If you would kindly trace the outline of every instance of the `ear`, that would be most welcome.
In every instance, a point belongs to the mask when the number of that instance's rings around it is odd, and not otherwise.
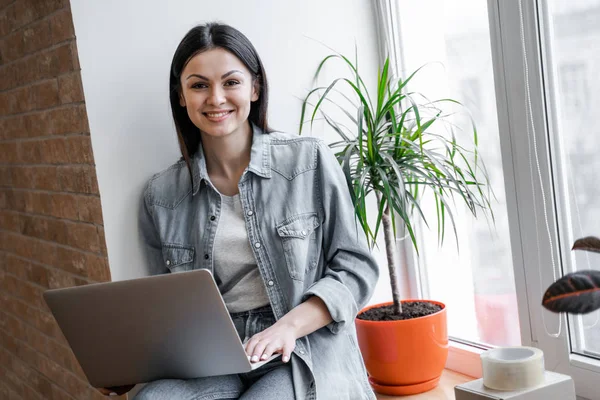
[[[258,79],[255,79],[252,86],[252,91],[251,102],[254,102],[258,100],[259,98],[260,85],[258,81]]]
[[[179,103],[181,107],[186,107],[186,104],[185,99],[182,93],[180,91],[179,96]]]

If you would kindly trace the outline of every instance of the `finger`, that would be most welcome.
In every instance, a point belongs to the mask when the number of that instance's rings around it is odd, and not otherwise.
[[[257,343],[260,341],[260,338],[255,335],[247,342],[245,346],[246,354],[250,356],[252,355]]]
[[[290,360],[291,356],[292,353],[295,347],[295,342],[294,344],[288,345],[284,345],[282,356],[282,360],[285,364],[286,363]]]
[[[264,360],[268,358],[275,352],[281,348],[281,346],[277,346],[274,342],[270,342],[265,348],[261,356],[261,360]]]
[[[112,391],[112,390],[105,388],[97,388],[98,391],[102,394],[108,396]]]
[[[265,341],[259,341],[254,348],[252,353],[251,362],[255,362],[259,361],[260,358],[264,351],[267,344]]]

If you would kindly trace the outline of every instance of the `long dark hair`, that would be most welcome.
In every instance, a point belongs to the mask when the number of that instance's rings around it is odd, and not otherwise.
[[[199,129],[193,123],[188,116],[186,108],[180,105],[181,82],[180,78],[183,70],[191,58],[202,52],[217,48],[221,48],[234,54],[246,67],[252,73],[253,83],[258,85],[259,99],[253,103],[252,101],[248,119],[262,129],[264,133],[270,132],[267,119],[268,109],[268,86],[266,74],[260,58],[256,50],[248,38],[235,28],[225,24],[213,22],[194,27],[186,34],[179,44],[174,54],[170,70],[169,88],[171,108],[179,142],[181,152],[192,175],[190,159],[197,151],[201,138]]]

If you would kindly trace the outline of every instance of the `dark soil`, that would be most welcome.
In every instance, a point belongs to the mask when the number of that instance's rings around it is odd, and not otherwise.
[[[418,301],[419,302],[408,302],[402,303],[402,315],[394,315],[392,305],[369,309],[365,312],[358,315],[357,318],[362,320],[377,321],[392,321],[410,319],[426,316],[442,310],[442,307],[436,304]]]

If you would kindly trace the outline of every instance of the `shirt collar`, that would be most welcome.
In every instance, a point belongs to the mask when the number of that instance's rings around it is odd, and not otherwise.
[[[250,159],[248,170],[264,178],[271,178],[271,156],[270,137],[262,129],[251,122],[252,132],[252,141]],[[193,196],[197,193],[199,189],[201,180],[209,180],[206,166],[206,162],[202,146],[201,140],[197,151],[192,160],[193,180]]]

